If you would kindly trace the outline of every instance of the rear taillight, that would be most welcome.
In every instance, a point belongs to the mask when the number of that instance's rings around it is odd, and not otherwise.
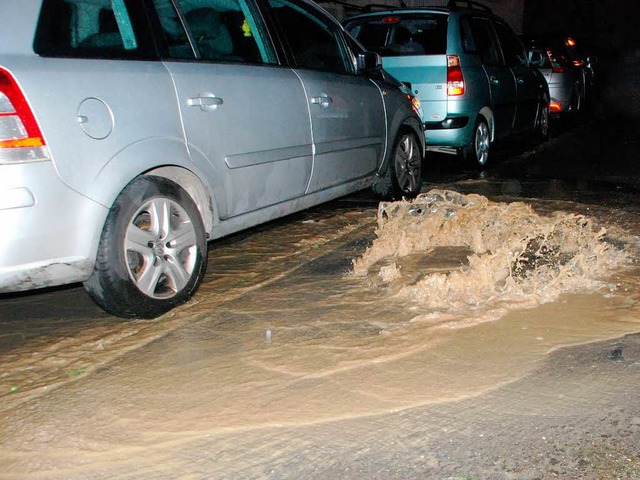
[[[456,55],[447,55],[447,96],[458,96],[463,95],[465,90],[463,74],[460,65],[459,57]]]
[[[412,108],[415,113],[420,116],[421,114],[421,106],[420,101],[416,97],[411,94],[407,94],[406,96],[410,102],[412,106]]]
[[[549,110],[552,112],[558,112],[562,111],[562,107],[561,106],[558,102],[554,101],[551,101],[549,105]]]
[[[9,72],[0,67],[0,164],[16,163],[49,160],[49,154],[43,137],[32,112],[22,92]]]

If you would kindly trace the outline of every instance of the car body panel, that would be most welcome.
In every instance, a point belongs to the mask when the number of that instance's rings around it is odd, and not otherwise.
[[[220,179],[225,198],[224,208],[218,210],[219,218],[224,219],[303,195],[310,179],[313,164],[311,126],[305,104],[305,95],[299,78],[290,70],[272,66],[227,65],[214,63],[165,62],[176,85],[189,150],[198,150],[211,163]],[[219,98],[223,103],[209,108],[189,104],[190,100],[210,97]]]
[[[383,158],[386,130],[386,125],[383,101],[379,88],[367,78],[298,69],[295,71],[303,83],[309,108],[313,133],[314,152],[313,171],[307,193],[313,192],[333,186],[347,180],[351,180],[370,175],[376,171]]]

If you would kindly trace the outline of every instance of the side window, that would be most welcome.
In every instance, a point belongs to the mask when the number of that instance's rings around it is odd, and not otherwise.
[[[470,52],[474,52],[480,55],[483,64],[488,65],[499,65],[501,62],[498,48],[489,19],[481,17],[468,17],[465,21],[463,29],[463,44],[466,50]]]
[[[285,36],[290,50],[298,67],[316,69],[340,73],[353,73],[352,62],[348,59],[349,55],[342,43],[338,29],[330,22],[308,12],[285,0],[270,0],[271,9],[281,28],[281,33]]]
[[[243,0],[230,0],[223,2],[212,0],[204,0],[195,4],[186,0],[179,0],[175,2],[180,9],[180,14],[171,0],[153,0],[154,2],[167,47],[166,57],[176,59],[198,59],[206,61],[217,61],[251,63],[276,63],[275,56],[269,44],[265,43],[266,36],[261,25],[256,24],[254,17]]]
[[[502,50],[506,64],[511,67],[527,66],[527,57],[524,46],[518,38],[508,26],[501,22],[495,22],[496,31]]]
[[[124,59],[152,59],[156,56],[145,14],[136,0],[44,0],[42,6],[34,40],[34,51],[41,56],[58,57]]]

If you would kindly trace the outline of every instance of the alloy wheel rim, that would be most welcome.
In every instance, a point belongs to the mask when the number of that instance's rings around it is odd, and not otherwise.
[[[484,165],[487,163],[489,152],[489,133],[488,128],[484,122],[480,122],[476,130],[475,141],[474,146],[477,160],[480,165]]]
[[[196,231],[189,216],[182,206],[166,197],[158,197],[150,200],[137,210],[128,223],[124,241],[127,268],[129,276],[136,286],[143,294],[156,299],[166,299],[174,297],[187,285],[195,270],[198,251]]]
[[[406,134],[401,139],[395,157],[395,168],[397,181],[400,188],[403,192],[409,193],[414,191],[418,185],[421,172],[421,160],[416,142],[412,135]]]

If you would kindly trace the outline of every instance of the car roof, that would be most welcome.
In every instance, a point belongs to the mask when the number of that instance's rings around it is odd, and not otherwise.
[[[399,15],[400,14],[438,13],[445,14],[462,11],[467,12],[493,14],[492,10],[484,4],[471,0],[449,0],[447,6],[438,5],[434,6],[422,5],[424,6],[399,6],[373,3],[367,5],[362,8],[362,13],[349,18],[347,21],[354,17],[375,16],[389,14]]]

